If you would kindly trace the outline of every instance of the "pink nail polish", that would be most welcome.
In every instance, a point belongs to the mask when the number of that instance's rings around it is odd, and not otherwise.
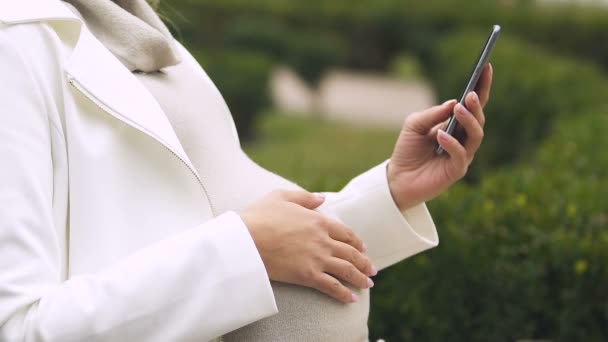
[[[372,288],[374,285],[374,283],[372,279],[368,278],[367,281],[368,288]]]
[[[378,274],[378,270],[373,264],[371,267],[371,276],[376,276]]]
[[[359,297],[356,294],[352,293],[351,300],[354,304],[355,303],[359,301]]]
[[[368,249],[366,244],[364,243],[363,242],[362,249],[363,253],[367,252]]]

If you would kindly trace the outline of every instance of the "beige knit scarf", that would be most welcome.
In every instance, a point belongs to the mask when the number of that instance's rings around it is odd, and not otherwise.
[[[146,0],[63,0],[74,8],[83,19],[93,34],[131,71],[151,72],[180,63],[179,55],[170,32]]]

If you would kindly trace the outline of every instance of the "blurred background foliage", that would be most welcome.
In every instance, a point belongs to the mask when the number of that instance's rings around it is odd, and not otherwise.
[[[511,341],[521,339],[546,339],[558,341],[608,341],[608,229],[608,155],[604,150],[608,145],[608,76],[608,11],[602,7],[552,5],[529,0],[477,1],[453,0],[436,1],[392,0],[329,1],[245,0],[177,0],[161,2],[160,10],[173,24],[176,34],[193,53],[219,87],[233,113],[245,150],[260,164],[312,190],[338,191],[349,179],[388,157],[399,130],[380,130],[325,121],[320,117],[296,118],[272,111],[267,89],[270,72],[277,64],[288,64],[313,86],[332,67],[379,71],[398,77],[430,79],[440,101],[459,96],[474,60],[492,24],[501,23],[504,32],[491,58],[496,71],[493,97],[487,109],[486,139],[467,180],[429,204],[443,243],[438,248],[400,263],[379,275],[373,292],[370,332],[372,338],[382,337],[390,341],[418,340],[427,341]]]

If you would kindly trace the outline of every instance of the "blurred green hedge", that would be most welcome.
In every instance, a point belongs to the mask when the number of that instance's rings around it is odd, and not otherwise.
[[[329,66],[344,64],[346,53],[346,44],[340,36],[324,30],[317,30],[313,28],[302,28],[296,29],[288,27],[283,23],[270,21],[258,18],[243,17],[242,20],[238,20],[228,27],[225,33],[225,41],[227,46],[231,48],[246,49],[272,55],[280,63],[289,65],[299,72],[302,77],[312,85],[316,83]]]
[[[398,56],[404,54],[415,56],[422,62],[427,74],[434,76],[441,98],[457,96],[461,86],[454,83],[462,82],[471,67],[471,62],[485,37],[475,35],[468,39],[462,35],[463,48],[452,44],[444,49],[443,44],[451,44],[444,38],[464,29],[484,32],[496,23],[503,24],[504,32],[498,47],[505,53],[495,53],[497,77],[497,95],[492,102],[501,101],[491,108],[512,109],[496,115],[537,112],[525,120],[532,126],[518,126],[514,139],[523,153],[527,153],[527,146],[542,135],[541,115],[553,110],[565,96],[551,90],[538,92],[536,78],[555,78],[556,82],[552,89],[558,89],[568,82],[568,70],[547,70],[543,64],[546,60],[561,59],[555,55],[577,56],[581,64],[586,61],[608,68],[608,32],[608,11],[591,7],[545,6],[524,0],[475,2],[466,0],[427,1],[403,0],[332,1],[314,0],[301,1],[271,0],[176,0],[160,3],[160,10],[180,28],[176,35],[186,41],[188,46],[227,57],[213,59],[213,65],[205,65],[209,61],[202,61],[203,66],[222,71],[214,79],[220,88],[232,89],[236,82],[250,84],[249,73],[267,73],[266,66],[259,63],[261,71],[236,59],[246,59],[251,54],[266,56],[274,61],[290,65],[313,85],[328,68],[335,66],[381,70],[389,70]],[[253,86],[250,94],[240,91],[238,96],[227,96],[227,102],[244,121],[236,120],[245,140],[249,137],[250,122],[261,107],[257,101],[248,102],[260,94]],[[487,144],[485,150],[498,150],[497,154],[489,153],[488,165],[507,162],[517,157],[515,150]],[[538,104],[542,95],[554,96],[554,103],[542,108],[522,108],[521,104],[530,100]],[[504,81],[512,74],[521,78],[521,87],[517,89]],[[437,69],[449,73],[447,86],[437,75]],[[233,65],[247,70],[243,73],[235,72],[228,79],[227,74]],[[529,41],[528,46],[508,41],[508,36]],[[582,93],[593,86],[584,86],[568,88],[573,92]],[[594,67],[574,67],[586,73],[594,73]],[[236,52],[246,51],[243,57],[227,56]],[[559,69],[569,69],[569,64],[553,64]],[[523,96],[507,98],[502,91]],[[549,75],[538,75],[537,66],[542,68]],[[520,61],[525,62],[526,70],[518,71]],[[504,138],[496,135],[496,144],[503,144]],[[502,124],[506,121],[499,118],[492,125]],[[508,101],[513,103],[509,106],[501,106]],[[241,107],[250,113],[241,114]],[[455,60],[448,60],[445,56],[452,56]],[[547,50],[543,52],[534,45]]]
[[[170,5],[183,15],[175,15],[174,11],[163,10],[163,6],[170,6],[161,2],[161,10],[179,26],[183,36],[187,41],[207,47],[222,48],[229,44],[235,32],[246,33],[250,42],[255,42],[255,47],[268,48],[276,52],[277,40],[282,41],[293,32],[293,40],[298,40],[298,31],[309,31],[313,28],[320,45],[324,45],[324,35],[338,36],[346,52],[343,63],[348,66],[363,68],[385,69],[399,51],[407,51],[425,59],[444,35],[463,28],[474,29],[489,29],[492,24],[502,24],[507,32],[533,42],[558,54],[579,56],[608,68],[608,44],[603,44],[608,38],[608,12],[602,8],[584,6],[542,5],[530,0],[488,1],[448,0],[444,1],[390,0],[369,0],[365,1],[335,0],[331,1],[317,0],[298,1],[276,0],[173,0]],[[336,60],[329,59],[327,67]],[[290,46],[297,47],[297,41]],[[313,50],[319,47],[310,45]]]
[[[499,40],[491,57],[495,72],[495,77],[492,91],[493,95],[485,111],[488,119],[485,129],[486,137],[484,144],[478,153],[469,177],[477,178],[491,167],[500,166],[524,158],[528,158],[536,145],[545,135],[553,129],[553,121],[560,116],[573,116],[608,103],[608,82],[600,69],[594,65],[582,63],[578,60],[556,56],[523,41],[504,35]],[[483,43],[487,37],[488,32],[464,31],[446,37],[439,42],[434,50],[433,57],[428,63],[432,80],[440,99],[460,98]]]
[[[430,204],[442,241],[440,247],[396,266],[378,278],[372,303],[372,336],[385,336],[388,340],[455,341],[513,341],[519,339],[547,339],[557,341],[608,341],[608,294],[604,285],[608,280],[608,202],[604,199],[608,191],[608,156],[602,148],[608,145],[608,117],[605,109],[562,118],[554,131],[536,154],[536,161],[501,171],[484,179],[478,187],[460,185]]]

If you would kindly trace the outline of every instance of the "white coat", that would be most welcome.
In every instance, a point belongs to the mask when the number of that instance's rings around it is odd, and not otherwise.
[[[202,178],[192,165],[161,108],[139,81],[102,45],[67,7],[57,0],[0,0],[0,193],[0,341],[206,341],[278,312],[266,270],[244,223],[236,212],[216,213]],[[380,269],[438,244],[435,228],[424,204],[400,214],[390,198],[383,164],[355,179],[340,193],[330,194],[323,210],[353,227],[366,241],[371,259]],[[184,60],[192,57],[180,46]]]

